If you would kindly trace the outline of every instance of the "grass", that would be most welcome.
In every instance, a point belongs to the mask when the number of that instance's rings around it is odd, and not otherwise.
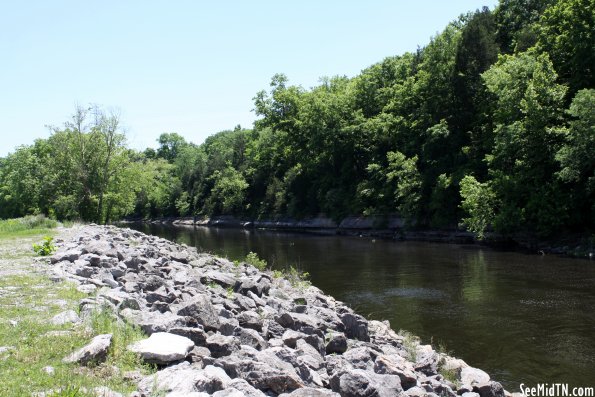
[[[53,325],[49,320],[55,315],[67,309],[78,311],[78,302],[87,295],[79,292],[72,283],[53,283],[45,275],[37,273],[29,264],[34,254],[29,242],[44,235],[48,223],[38,223],[41,227],[24,228],[15,224],[15,220],[1,221],[0,248],[0,330],[0,345],[11,348],[0,355],[0,396],[26,396],[36,392],[52,390],[54,396],[86,397],[94,387],[105,386],[117,391],[127,393],[136,389],[135,385],[122,376],[128,370],[140,369],[144,373],[154,372],[153,368],[142,364],[136,355],[126,350],[127,345],[145,337],[139,328],[117,320],[108,311],[96,310],[84,325]],[[106,362],[89,367],[63,363],[62,359],[89,342],[94,336],[103,333],[112,333],[112,344]],[[51,374],[43,369],[50,365],[55,371]],[[52,331],[68,331],[64,333],[47,334]],[[14,275],[11,270],[21,270]]]
[[[419,338],[408,331],[403,330],[399,330],[398,334],[403,337],[403,346],[405,350],[408,354],[408,360],[415,363],[417,360],[417,347],[419,344]]]
[[[10,238],[35,235],[38,234],[47,234],[54,228],[58,226],[58,222],[54,220],[49,219],[42,215],[31,216],[33,215],[20,218],[0,220],[0,238]]]

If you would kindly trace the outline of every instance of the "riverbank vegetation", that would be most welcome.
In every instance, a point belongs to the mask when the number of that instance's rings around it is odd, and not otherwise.
[[[115,320],[111,314],[99,307],[91,312],[85,322],[79,319],[81,299],[95,296],[78,290],[74,284],[62,281],[58,282],[52,281],[46,273],[47,265],[39,262],[31,248],[32,242],[40,241],[46,233],[54,233],[52,221],[27,217],[26,221],[21,219],[0,222],[0,230],[6,230],[5,224],[43,225],[42,228],[29,227],[7,235],[0,232],[0,396],[23,396],[45,390],[47,396],[95,396],[94,388],[108,386],[112,389],[127,393],[135,389],[134,379],[127,376],[126,371],[137,370],[138,376],[153,371],[152,367],[142,364],[136,355],[126,350],[127,345],[144,337],[144,333],[137,327]],[[83,370],[78,364],[66,363],[61,360],[86,343],[94,335],[112,333],[112,345],[105,363],[93,365]]]
[[[503,0],[493,11],[486,8],[462,15],[415,52],[388,57],[351,78],[339,76],[320,79],[320,84],[309,89],[290,84],[286,75],[274,75],[269,89],[255,94],[254,110],[259,117],[252,129],[237,128],[215,134],[198,146],[175,133],[163,133],[156,148],[139,152],[126,148],[118,116],[97,107],[77,108],[71,121],[54,128],[51,137],[18,149],[0,161],[0,218],[42,213],[60,219],[80,219],[104,223],[127,215],[139,217],[231,215],[253,219],[284,217],[302,218],[323,213],[337,220],[349,215],[401,215],[409,225],[436,228],[463,226],[481,236],[490,229],[502,234],[522,232],[544,238],[566,233],[593,234],[595,223],[595,105],[594,0],[559,0],[537,1]]]
[[[49,231],[57,226],[58,224],[55,220],[49,219],[42,215],[33,216],[29,215],[21,218],[0,220],[0,239],[28,235],[33,235],[42,234]]]

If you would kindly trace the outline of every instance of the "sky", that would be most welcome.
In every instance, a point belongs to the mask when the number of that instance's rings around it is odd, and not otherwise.
[[[316,86],[321,76],[355,76],[363,69],[389,56],[398,55],[424,45],[460,14],[485,6],[493,9],[498,0],[378,0],[222,1],[121,1],[44,1],[13,0],[0,2],[0,156],[4,156],[19,146],[50,135],[49,125],[60,126],[71,116],[76,105],[96,104],[119,111],[130,148],[141,149],[157,146],[156,140],[162,132],[177,132],[191,142],[201,144],[207,136],[239,125],[249,129],[257,116],[253,113],[253,98],[258,91],[269,88],[270,78],[277,73],[284,73],[292,84],[308,88]]]

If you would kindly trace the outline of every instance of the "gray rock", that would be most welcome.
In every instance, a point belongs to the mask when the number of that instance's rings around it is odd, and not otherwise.
[[[383,355],[378,357],[377,357],[374,363],[374,371],[379,374],[387,374],[399,376],[403,389],[407,390],[417,385],[417,377],[413,369],[412,365],[403,358],[399,356],[387,356]]]
[[[474,392],[466,392],[462,394],[462,397],[480,397],[480,395],[478,393]]]
[[[77,286],[77,291],[82,292],[80,293],[90,294],[94,293],[97,289],[97,287],[93,284],[85,284]]]
[[[263,319],[256,312],[252,311],[245,311],[240,313],[237,317],[240,326],[244,328],[250,328],[262,333],[263,325]]]
[[[344,359],[351,364],[354,368],[370,370],[373,368],[375,356],[373,354],[370,348],[366,347],[356,347],[351,349],[350,349],[345,353],[343,355]]]
[[[474,386],[473,390],[478,393],[482,397],[504,397],[504,390],[502,386],[499,382],[491,381],[483,382],[478,384]]]
[[[197,295],[189,301],[185,302],[178,307],[177,312],[178,316],[187,316],[193,318],[207,330],[217,330],[220,325],[219,318],[213,306],[208,298],[204,295]]]
[[[290,393],[285,393],[278,396],[280,397],[341,397],[341,395],[330,390],[326,389],[315,388],[309,387],[298,389]]]
[[[198,326],[199,327],[182,327],[172,328],[167,332],[177,335],[183,336],[191,340],[198,346],[204,346],[207,338],[207,335],[202,327]]]
[[[194,342],[185,337],[168,333],[158,332],[153,334],[148,338],[140,341],[128,347],[129,350],[138,353],[146,362],[160,364],[166,364],[185,359],[194,346]]]
[[[236,283],[236,279],[230,275],[217,271],[209,271],[202,276],[200,280],[202,284],[216,283],[224,288],[233,287]]]
[[[64,261],[73,262],[77,260],[80,256],[81,255],[81,251],[77,250],[70,250],[68,251],[58,252],[51,257],[50,260],[51,263],[54,264]]]
[[[230,388],[228,389],[219,391],[212,394],[212,397],[245,397],[244,393],[243,393],[238,390],[234,388]]]
[[[263,392],[255,388],[243,379],[236,378],[231,380],[228,384],[228,387],[232,387],[237,390],[242,392],[245,397],[266,397]]]
[[[217,361],[217,365],[223,367],[228,374],[234,378],[238,377],[245,380],[256,388],[265,391],[271,391],[278,394],[297,389],[304,386],[300,378],[292,368],[279,368],[274,361],[281,361],[277,358],[269,358],[266,362],[257,360],[253,358],[240,358],[235,355],[221,358]],[[291,367],[290,363],[285,365]]]
[[[340,354],[344,353],[347,349],[347,339],[343,333],[332,333],[325,347],[326,354],[331,354],[335,353]]]
[[[239,349],[239,343],[234,337],[230,336],[226,336],[219,334],[215,334],[208,337],[205,342],[205,346],[211,351],[211,355],[216,358],[227,356],[231,354],[235,351]]]
[[[253,347],[258,350],[262,350],[267,348],[268,344],[257,331],[253,329],[239,328],[234,335],[238,338],[241,345],[247,345]]]
[[[183,362],[179,364],[169,366],[153,375],[148,376],[144,378],[139,382],[138,387],[139,392],[143,395],[152,395],[155,390],[159,390],[165,393],[170,393],[166,396],[193,396],[200,392],[212,393],[223,389],[228,381],[229,377],[225,377],[222,372],[208,370],[205,374],[206,368],[203,370],[193,367],[187,362]],[[202,388],[209,390],[200,390]]]
[[[114,304],[120,310],[128,308],[134,310],[140,310],[140,306],[137,300],[132,297],[129,293],[122,291],[112,289],[108,289],[110,290],[100,292],[99,296],[104,296],[107,300]]]
[[[360,369],[356,369],[347,372],[340,376],[338,381],[331,382],[334,391],[340,393],[341,397],[357,397],[366,396],[389,397],[397,396],[403,391],[398,376],[392,375],[380,375],[372,373]]]
[[[345,327],[345,333],[348,338],[352,338],[357,339],[363,341],[369,341],[368,325],[367,321],[362,316],[348,312],[343,314],[340,318]]]
[[[185,327],[187,326],[187,322],[185,318],[174,314],[170,312],[161,313],[157,311],[149,312],[145,311],[133,310],[128,308],[121,311],[120,314],[123,318],[130,322],[139,326],[146,334],[150,335],[156,332],[166,332],[173,328]]]
[[[84,246],[82,250],[82,254],[88,254],[86,253],[95,254],[100,256],[104,255],[110,257],[118,257],[118,252],[114,249],[112,245],[106,241],[100,240],[96,240],[91,242]]]
[[[92,363],[97,363],[105,361],[111,343],[112,335],[110,334],[102,334],[93,338],[93,340],[87,345],[63,359],[64,362],[69,363],[78,363],[84,365]]]
[[[405,395],[411,397],[424,397],[426,396],[428,392],[424,389],[420,387],[416,386],[410,388],[404,392]]]
[[[62,312],[54,316],[50,321],[53,325],[62,325],[70,323],[79,323],[81,320],[77,313],[72,310],[68,310],[63,312]]]
[[[295,348],[298,340],[304,338],[306,335],[300,332],[294,331],[290,329],[284,332],[282,336],[283,343],[289,347],[294,348]]]
[[[189,257],[188,252],[184,251],[175,251],[170,254],[170,256],[171,260],[182,263],[187,264],[189,260]]]

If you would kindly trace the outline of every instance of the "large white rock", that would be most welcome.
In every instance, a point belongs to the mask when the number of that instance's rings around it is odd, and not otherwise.
[[[148,338],[129,346],[128,349],[134,352],[139,353],[144,360],[151,363],[164,364],[185,359],[188,354],[195,345],[193,341],[185,337],[169,333],[161,332],[154,333]]]
[[[470,385],[472,386],[481,383],[488,382],[490,379],[489,375],[485,372],[479,369],[472,367],[466,367],[461,369],[461,373],[460,375],[461,379],[461,383],[465,385]]]
[[[77,323],[81,321],[81,320],[77,314],[77,313],[72,310],[67,310],[56,315],[50,320],[53,325],[62,325],[70,323]]]

